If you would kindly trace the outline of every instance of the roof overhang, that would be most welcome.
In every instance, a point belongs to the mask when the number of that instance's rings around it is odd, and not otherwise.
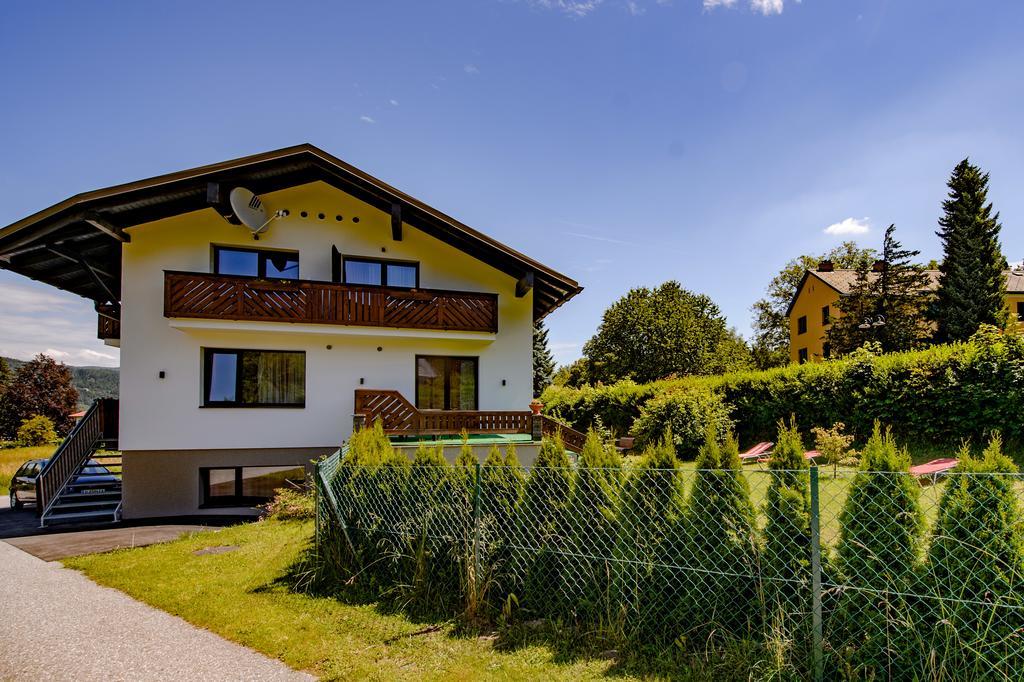
[[[321,180],[475,257],[517,280],[517,295],[525,294],[532,283],[535,319],[540,319],[583,290],[574,280],[489,237],[310,144],[305,144],[80,194],[0,229],[0,267],[102,303],[116,303],[120,297],[121,244],[130,239],[123,229],[172,216],[211,207],[223,211],[223,198],[232,187],[242,185],[260,194]]]
[[[788,306],[785,314],[787,318],[791,315],[793,307],[794,307],[801,293],[808,278],[813,275],[818,280],[841,295],[843,295],[843,293],[829,282],[817,276],[815,272],[811,270],[805,270],[804,274],[801,279],[796,289],[796,291]]]

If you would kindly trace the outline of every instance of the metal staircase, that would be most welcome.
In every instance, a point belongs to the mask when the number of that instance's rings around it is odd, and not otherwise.
[[[119,453],[98,452],[106,448],[117,447],[118,402],[112,399],[102,399],[95,402],[64,440],[44,467],[37,478],[37,508],[40,514],[40,526],[47,526],[60,523],[114,522],[120,520],[122,497],[121,458]]]

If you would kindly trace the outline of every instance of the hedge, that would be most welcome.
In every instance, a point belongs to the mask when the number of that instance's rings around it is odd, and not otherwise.
[[[827,427],[842,420],[861,443],[869,437],[875,420],[892,425],[894,434],[904,441],[955,447],[965,438],[978,442],[999,428],[1009,443],[1024,442],[1024,421],[1006,417],[1024,413],[1024,338],[985,327],[968,343],[937,346],[921,351],[876,356],[860,350],[845,359],[785,367],[772,370],[666,380],[640,385],[629,381],[579,388],[551,387],[542,395],[545,411],[571,423],[576,429],[586,429],[598,420],[620,435],[667,427],[679,432],[678,413],[687,411],[658,405],[666,420],[661,424],[640,420],[644,410],[653,401],[691,403],[695,392],[713,391],[723,400],[742,446],[773,438],[779,421],[794,415],[802,428]],[[707,423],[697,423],[682,430],[702,434]]]

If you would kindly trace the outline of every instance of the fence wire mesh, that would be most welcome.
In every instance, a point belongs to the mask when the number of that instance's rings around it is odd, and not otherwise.
[[[642,649],[711,652],[740,644],[774,661],[782,677],[832,679],[1021,679],[1024,662],[1024,538],[1021,512],[1024,478],[1017,474],[951,473],[939,479],[917,479],[904,472],[870,472],[846,469],[778,471],[759,465],[709,470],[637,466],[598,469],[502,466],[410,466],[403,462],[370,467],[354,466],[337,453],[318,468],[318,549],[345,589],[422,614],[469,617],[504,623],[542,619]]]

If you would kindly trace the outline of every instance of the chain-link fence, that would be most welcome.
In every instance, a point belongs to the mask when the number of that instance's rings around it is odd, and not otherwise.
[[[321,561],[343,589],[423,615],[458,616],[504,623],[546,621],[643,650],[710,653],[741,647],[782,677],[826,679],[1020,679],[1024,671],[1024,533],[1020,511],[1024,478],[1013,473],[952,473],[939,480],[919,480],[906,473],[808,469],[779,471],[760,465],[709,470],[639,466],[601,469],[500,466],[352,466],[335,454],[318,467],[318,545]]]

